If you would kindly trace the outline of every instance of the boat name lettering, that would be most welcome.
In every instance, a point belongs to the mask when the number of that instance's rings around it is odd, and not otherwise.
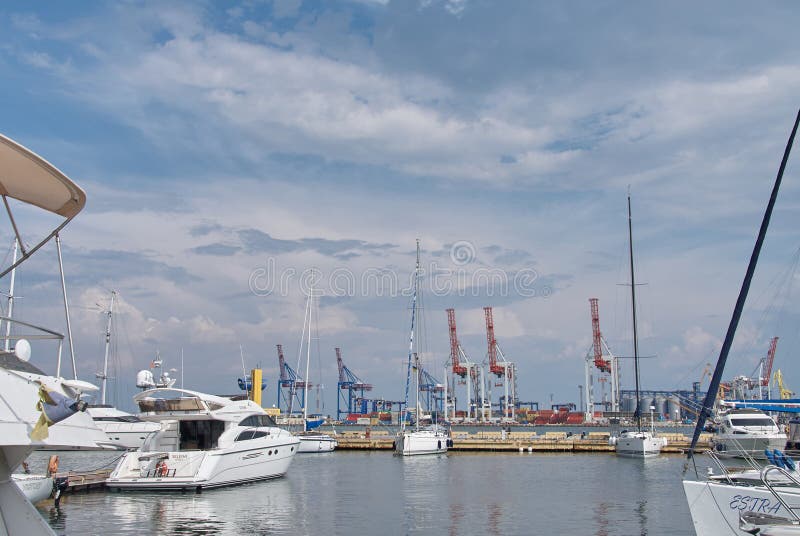
[[[184,460],[188,459],[188,455],[186,454],[171,454],[170,457],[171,460]]]
[[[773,502],[769,499],[749,496],[735,495],[731,500],[729,507],[735,510],[757,512],[775,514],[780,510],[781,506],[778,501]]]

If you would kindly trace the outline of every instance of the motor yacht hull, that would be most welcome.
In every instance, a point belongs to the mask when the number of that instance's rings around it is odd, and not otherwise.
[[[401,432],[397,437],[395,441],[395,453],[406,456],[446,453],[448,448],[448,437],[443,431],[411,431],[409,432]]]
[[[732,436],[725,436],[715,435],[712,440],[715,453],[720,457],[731,458],[744,458],[749,457],[762,460],[765,459],[764,450],[783,450],[786,445],[786,434],[777,434],[773,435],[752,437],[742,435]]]
[[[764,486],[733,485],[719,482],[684,480],[683,485],[696,533],[703,536],[741,536],[739,525],[740,514],[747,512],[761,513],[785,517],[792,516],[780,503],[776,497]],[[780,497],[791,507],[796,508],[800,507],[800,488],[780,488]]]
[[[107,481],[107,487],[114,489],[147,489],[151,490],[192,489],[198,490],[239,484],[282,477],[287,471],[294,456],[298,452],[299,440],[294,438],[290,441],[233,451],[211,450],[207,451],[145,452],[135,451],[125,454]],[[155,466],[159,461],[166,464],[166,474],[160,473]]]

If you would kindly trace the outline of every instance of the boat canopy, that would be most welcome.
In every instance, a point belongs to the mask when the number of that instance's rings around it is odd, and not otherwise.
[[[29,257],[52,238],[84,208],[86,201],[86,196],[83,190],[63,173],[37,154],[0,133],[0,196],[21,249],[22,257],[10,266],[0,268],[1,278]],[[33,247],[27,248],[8,202],[8,197],[24,203],[35,206],[53,214],[65,218],[45,238],[36,243]]]
[[[63,173],[37,154],[6,137],[0,134],[0,194],[43,209],[71,220],[85,206],[86,196],[82,189],[73,182]]]

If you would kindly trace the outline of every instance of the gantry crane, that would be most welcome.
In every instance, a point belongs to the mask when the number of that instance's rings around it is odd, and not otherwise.
[[[446,407],[452,407],[451,419],[455,419],[456,415],[455,377],[459,378],[458,383],[466,386],[467,411],[466,415],[467,419],[478,418],[478,407],[483,408],[482,378],[480,366],[470,360],[460,344],[457,335],[455,312],[453,308],[448,308],[447,311],[450,340],[450,356],[447,366],[452,373],[453,379],[449,386],[445,384],[445,400],[453,400],[445,403]],[[447,391],[449,387],[450,393],[449,398]]]
[[[502,419],[515,419],[516,398],[516,373],[515,364],[506,360],[504,355],[497,342],[495,335],[494,328],[492,307],[488,306],[484,308],[486,325],[487,345],[487,353],[489,365],[489,372],[497,377],[503,379],[502,383],[494,386],[504,386],[503,404],[501,407]],[[492,401],[491,388],[491,384],[490,382],[489,400]],[[498,354],[500,358],[498,361]]]
[[[432,416],[433,422],[438,422],[443,411],[444,395],[445,386],[421,366],[418,370],[418,379],[419,391],[424,394],[421,400],[425,403],[426,409]]]
[[[342,420],[342,414],[367,413],[367,405],[370,400],[365,397],[365,393],[373,389],[372,385],[363,381],[351,371],[348,367],[344,365],[341,355],[341,349],[337,347],[335,350],[339,375],[339,380],[337,386],[337,390],[339,394],[337,398],[337,420]]]
[[[285,408],[288,415],[291,415],[295,406],[295,402],[297,402],[297,407],[301,408],[305,407],[306,381],[293,369],[287,364],[284,357],[282,344],[278,344],[277,349],[279,364],[278,395],[278,409]],[[308,382],[307,387],[310,389],[314,386]]]
[[[774,380],[778,388],[779,392],[780,398],[784,400],[791,399],[796,394],[784,385],[782,373],[779,368],[774,374]]]
[[[594,421],[594,410],[595,404],[593,382],[594,377],[593,370],[597,369],[600,376],[599,381],[609,381],[611,392],[610,408],[612,412],[619,412],[619,374],[618,361],[609,348],[600,330],[598,298],[589,298],[593,340],[592,345],[585,357],[585,384],[586,408],[585,421],[590,422]]]

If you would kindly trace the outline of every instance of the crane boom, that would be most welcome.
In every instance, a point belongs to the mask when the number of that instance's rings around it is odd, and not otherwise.
[[[460,361],[460,345],[458,340],[455,316],[455,312],[453,308],[448,308],[447,310],[449,331],[451,356],[450,355],[452,372],[462,378],[466,377],[467,371],[467,367],[463,366]]]
[[[768,352],[765,363],[765,368],[763,376],[761,379],[761,386],[768,386],[772,371],[777,344],[779,337],[773,337],[771,340]]]
[[[497,364],[497,343],[494,332],[493,316],[492,307],[490,306],[484,307],[486,324],[487,344],[487,349],[490,373],[494,374],[499,377],[502,377],[505,373],[505,368]]]
[[[593,335],[594,365],[602,372],[611,372],[611,360],[603,359],[602,344],[601,342],[602,336],[600,329],[599,316],[598,298],[589,298],[590,305]]]

